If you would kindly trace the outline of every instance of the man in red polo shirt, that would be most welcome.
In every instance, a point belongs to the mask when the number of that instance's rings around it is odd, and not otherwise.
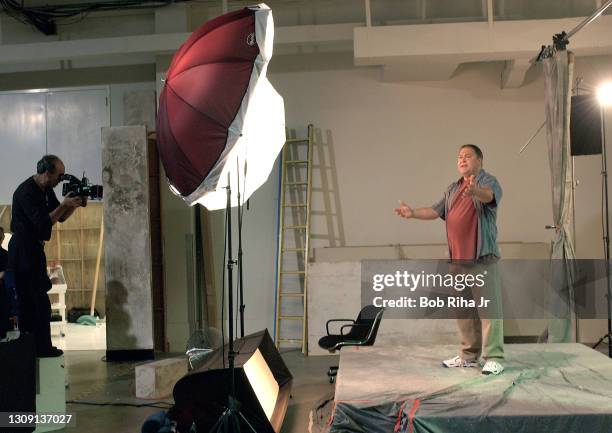
[[[496,214],[502,195],[502,190],[496,178],[482,169],[483,153],[477,145],[467,144],[460,147],[457,164],[461,178],[449,185],[442,199],[431,207],[413,209],[403,202],[395,210],[396,214],[407,219],[413,218],[427,220],[441,218],[446,221],[447,237],[450,257],[452,261],[470,262],[494,265],[500,256],[497,241]],[[459,356],[443,361],[445,367],[476,367],[480,356],[485,362],[482,370],[482,374],[500,374],[503,370],[503,321],[498,318],[477,318],[459,319],[458,324],[462,345]],[[500,283],[493,277],[490,284],[496,285]]]

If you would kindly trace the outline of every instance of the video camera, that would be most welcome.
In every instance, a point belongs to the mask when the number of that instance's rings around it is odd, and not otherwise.
[[[103,197],[103,189],[102,185],[94,185],[90,184],[88,179],[84,176],[81,180],[70,174],[65,174],[60,177],[60,181],[65,182],[62,187],[62,196],[72,193],[72,196],[87,197],[91,200],[101,200]]]

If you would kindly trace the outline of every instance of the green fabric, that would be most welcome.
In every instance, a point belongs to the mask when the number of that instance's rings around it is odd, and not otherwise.
[[[98,318],[97,316],[86,315],[82,315],[77,319],[77,323],[83,325],[90,326],[94,326],[97,324]]]

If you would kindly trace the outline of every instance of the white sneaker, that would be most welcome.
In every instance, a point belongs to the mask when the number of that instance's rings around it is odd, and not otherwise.
[[[502,373],[504,369],[503,365],[498,362],[494,360],[488,360],[484,365],[481,371],[483,375],[498,375]]]
[[[443,366],[450,368],[454,368],[458,367],[463,368],[467,368],[478,367],[478,362],[474,360],[463,360],[460,356],[456,356],[453,358],[442,361]]]

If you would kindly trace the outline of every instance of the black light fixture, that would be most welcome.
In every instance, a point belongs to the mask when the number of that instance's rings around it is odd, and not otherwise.
[[[293,378],[280,355],[268,332],[264,330],[236,340],[234,346],[236,353],[234,368],[235,400],[240,402],[239,431],[255,431],[259,433],[279,433],[288,406]],[[194,423],[197,432],[216,431],[218,421],[226,408],[230,392],[231,370],[224,367],[224,358],[227,358],[229,347],[216,350],[198,367],[179,380],[174,387],[173,396],[175,401],[174,412],[181,432],[189,430]]]

